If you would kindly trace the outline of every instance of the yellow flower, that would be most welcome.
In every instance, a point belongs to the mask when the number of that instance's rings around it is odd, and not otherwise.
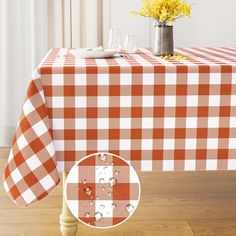
[[[192,5],[188,4],[185,0],[142,0],[142,8],[137,12],[133,11],[132,13],[136,15],[138,15],[146,17],[151,17],[158,21],[161,25],[165,25],[168,22],[175,22],[177,18],[182,18],[186,16],[190,16],[191,14]]]

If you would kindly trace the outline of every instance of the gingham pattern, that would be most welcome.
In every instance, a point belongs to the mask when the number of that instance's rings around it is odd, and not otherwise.
[[[102,160],[99,158],[99,154],[94,154],[82,160],[72,168],[68,175],[65,190],[67,204],[73,215],[83,223],[97,227],[110,227],[118,225],[128,219],[134,212],[138,205],[140,193],[140,185],[138,177],[134,169],[126,162],[120,158],[111,154],[101,154],[106,156],[106,160]],[[117,181],[114,185],[109,184],[111,178]],[[132,212],[127,211],[127,206],[131,205]],[[100,219],[96,219],[96,213],[103,218]],[[91,190],[86,195],[86,189]]]
[[[179,61],[155,58],[148,49],[140,49],[138,53],[132,55],[130,61],[123,58],[101,59],[78,59],[69,54],[64,57],[58,55],[65,54],[69,49],[52,49],[39,67],[30,85],[29,90],[10,156],[9,163],[4,174],[5,180],[4,185],[7,190],[19,204],[31,203],[52,189],[39,184],[40,179],[50,176],[52,188],[58,181],[58,173],[54,167],[56,163],[58,171],[69,171],[75,162],[87,155],[98,152],[109,152],[121,156],[130,162],[135,169],[146,171],[158,170],[163,171],[190,170],[236,170],[236,48],[184,48],[175,52],[191,56],[187,59]],[[38,172],[32,183],[25,176],[36,173],[35,162]],[[44,168],[41,164],[48,160],[53,164],[53,168]],[[32,157],[37,160],[27,164]],[[32,140],[37,140],[34,145],[30,144]],[[28,190],[30,194],[21,195]]]

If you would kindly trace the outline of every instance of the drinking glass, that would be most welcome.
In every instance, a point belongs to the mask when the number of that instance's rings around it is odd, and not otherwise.
[[[135,36],[133,35],[127,35],[125,38],[124,42],[123,49],[126,53],[131,53],[129,54],[136,53],[138,48],[137,47],[137,41]]]
[[[120,29],[111,28],[110,30],[109,37],[108,48],[111,49],[119,51],[121,50],[121,33]]]

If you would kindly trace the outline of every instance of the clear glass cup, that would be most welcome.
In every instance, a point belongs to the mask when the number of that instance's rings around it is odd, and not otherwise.
[[[120,51],[122,47],[121,38],[121,31],[120,29],[112,28],[110,30],[109,36],[108,49],[112,49],[115,50]]]
[[[137,41],[135,36],[133,35],[127,35],[125,38],[124,42],[123,49],[126,53],[133,54],[131,53],[136,53],[138,49],[137,45]]]

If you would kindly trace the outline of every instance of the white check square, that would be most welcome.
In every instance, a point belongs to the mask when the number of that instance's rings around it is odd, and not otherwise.
[[[219,107],[220,106],[220,102],[221,98],[219,95],[210,95],[209,98],[209,106],[212,107]]]
[[[75,121],[75,129],[79,129],[84,130],[87,128],[87,119],[85,118],[76,118]]]
[[[87,83],[87,75],[85,74],[75,74],[75,85],[78,86],[85,86]]]
[[[236,106],[236,95],[231,95],[231,106]]]
[[[197,128],[198,124],[198,118],[196,117],[187,117],[186,120],[186,128]]]
[[[153,118],[142,118],[142,128],[145,129],[153,129],[153,121],[154,123]]]
[[[98,129],[109,129],[109,118],[98,118],[97,121]]]
[[[105,183],[103,184],[109,184],[109,179],[113,177],[113,167],[111,166],[107,166],[103,165],[105,166],[98,166],[96,167],[95,176],[95,183],[101,183],[101,179],[102,181],[103,182]]]
[[[120,139],[119,142],[120,150],[131,150],[131,140],[127,139]]]
[[[144,73],[143,76],[143,85],[153,85],[154,83],[154,73]]]
[[[24,104],[23,107],[23,111],[25,116],[29,115],[31,112],[35,110],[35,109],[30,100],[28,98],[27,100]]]
[[[121,73],[120,76],[120,84],[123,85],[131,85],[132,83],[132,75],[131,74]]]
[[[113,214],[112,203],[114,202],[111,200],[96,200],[95,203],[96,204],[95,207],[95,212],[99,212],[104,216],[102,217],[108,218],[112,218]]]
[[[188,97],[187,95],[187,106],[190,107],[197,107],[198,105],[198,96],[193,95],[189,95]]]
[[[142,160],[141,163],[141,170],[144,171],[152,171],[152,161],[148,160]]]
[[[109,107],[109,97],[107,96],[98,96],[97,99],[97,103],[98,107]]]
[[[217,149],[218,147],[218,141],[220,140],[212,138],[208,138],[207,141],[207,149]]]
[[[75,143],[76,151],[87,151],[87,140],[76,140]]]
[[[153,107],[154,105],[154,96],[143,96],[142,99],[142,106],[145,107]]]
[[[209,117],[208,120],[208,128],[219,128],[219,124],[220,118],[218,117]]]
[[[109,79],[110,75],[108,74],[97,74],[97,84],[100,85],[109,85]]]
[[[227,165],[228,169],[229,170],[236,170],[236,159],[229,159],[228,162],[228,167]]]
[[[27,158],[26,162],[30,169],[32,171],[38,168],[38,167],[42,166],[42,164],[39,160],[39,158],[35,155],[31,156],[28,160]]]
[[[217,160],[206,160],[206,170],[217,170]]]
[[[153,140],[151,139],[142,139],[142,150],[152,150],[153,148]]]
[[[230,117],[230,127],[232,128],[236,128],[236,117]]]
[[[49,176],[51,175],[46,175],[44,178],[39,181],[42,186],[46,191],[48,190],[55,185],[55,184],[54,180]]]
[[[76,107],[81,108],[86,108],[87,104],[87,98],[84,96],[76,96],[75,99],[75,107],[78,108]]]
[[[221,73],[210,73],[210,84],[216,84],[217,85],[221,84]]]
[[[185,160],[184,165],[185,165],[184,170],[187,171],[192,171],[196,170],[196,160]]]
[[[42,91],[39,92],[41,98],[44,103],[46,102],[44,92]]]
[[[175,128],[175,118],[171,117],[166,117],[168,118],[164,118],[164,128]]]
[[[43,121],[42,120],[40,121],[34,125],[32,127],[34,131],[37,135],[39,137],[47,132],[48,130]]]
[[[232,84],[235,85],[236,85],[236,73],[232,73]]]
[[[130,129],[131,127],[131,118],[120,118],[120,129]]]
[[[36,200],[36,196],[34,194],[29,187],[26,191],[21,194],[21,195],[27,204],[29,204],[35,200]]]
[[[231,149],[235,149],[236,147],[236,138],[229,138],[228,148]]]
[[[130,96],[120,96],[120,106],[123,107],[131,107],[132,103],[132,97]]]
[[[109,150],[109,140],[97,140],[98,150],[102,151],[106,151]]]
[[[52,119],[52,128],[55,130],[64,130],[64,119]]]
[[[52,85],[55,86],[63,86],[64,84],[64,74],[52,74]]]
[[[17,168],[11,173],[11,176],[15,184],[19,182],[21,180],[22,180],[23,177]]]
[[[188,150],[195,150],[197,145],[197,141],[194,137],[193,139],[186,139],[185,142],[185,148]]]
[[[174,169],[174,160],[164,160],[163,163],[163,171],[173,171]]]
[[[64,140],[54,140],[53,143],[54,141],[54,146],[56,151],[64,151],[65,149],[64,144]]]
[[[28,143],[23,134],[17,139],[17,144],[20,150],[21,150],[28,145]]]
[[[5,180],[3,183],[4,188],[7,193],[9,192],[9,188],[7,182]]]
[[[71,210],[73,214],[73,215],[78,216],[79,212],[79,207],[78,200],[71,200],[67,201],[67,203],[70,210],[71,208]],[[81,216],[84,217],[84,216],[85,215]]]
[[[197,73],[188,73],[187,77],[188,85],[195,85],[199,84],[199,74]]]
[[[165,76],[165,84],[168,85],[175,85],[177,81],[177,77],[176,73],[166,73]]]
[[[53,108],[63,108],[64,106],[64,97],[52,97],[52,104]]]
[[[176,96],[165,96],[165,107],[175,107],[176,105]]]
[[[51,157],[52,156],[56,153],[55,152],[54,145],[52,141],[51,143],[46,146],[46,149]]]
[[[164,150],[174,150],[175,146],[175,139],[164,139]]]

